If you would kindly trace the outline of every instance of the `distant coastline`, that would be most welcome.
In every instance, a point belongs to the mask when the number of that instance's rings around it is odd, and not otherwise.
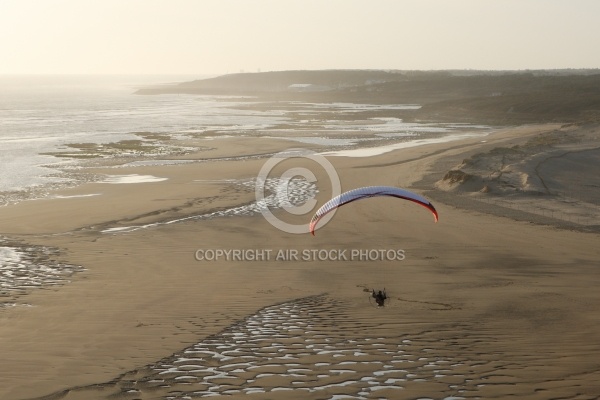
[[[340,101],[376,104],[422,104],[422,109],[413,117],[421,120],[442,122],[447,121],[481,122],[498,125],[502,124],[509,125],[527,123],[600,121],[600,69],[560,69],[554,70],[493,71],[461,70],[429,71],[361,70],[283,71],[255,73],[237,73],[165,86],[146,87],[138,90],[136,94],[181,94],[254,96],[266,101],[288,100],[322,102]]]

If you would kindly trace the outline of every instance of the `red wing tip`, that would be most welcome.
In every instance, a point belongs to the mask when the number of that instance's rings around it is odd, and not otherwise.
[[[428,207],[432,213],[434,217],[434,222],[437,223],[439,219],[438,213],[437,211],[431,203],[429,203],[429,207]]]
[[[309,230],[313,237],[314,235],[315,237],[315,231],[318,220],[316,221],[311,221],[311,222],[309,226]]]

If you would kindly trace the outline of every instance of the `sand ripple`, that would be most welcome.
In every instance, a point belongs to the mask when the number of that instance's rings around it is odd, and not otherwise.
[[[152,365],[127,373],[108,383],[72,389],[53,395],[60,399],[69,394],[113,398],[160,398],[173,400],[218,396],[242,396],[253,395],[257,398],[294,398],[348,399],[395,398],[437,398],[441,399],[486,398],[510,395],[550,394],[557,386],[550,380],[531,380],[530,374],[514,366],[519,363],[512,357],[503,357],[495,351],[484,351],[494,339],[472,336],[465,332],[465,327],[456,326],[445,331],[427,330],[412,336],[400,333],[401,327],[355,319],[345,312],[345,306],[323,294],[267,307],[228,328]],[[545,368],[543,361],[528,357],[525,364],[535,371]],[[568,384],[560,384],[563,394]]]
[[[0,307],[15,305],[14,300],[34,289],[45,288],[62,285],[69,282],[70,277],[75,273],[84,270],[79,266],[61,263],[53,259],[58,255],[57,249],[40,246],[26,246],[5,241],[0,240]]]

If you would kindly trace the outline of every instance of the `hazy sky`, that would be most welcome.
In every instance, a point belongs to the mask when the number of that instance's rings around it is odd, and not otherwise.
[[[0,73],[71,74],[208,74],[297,69],[445,69],[449,68],[496,69],[600,68],[600,0],[256,0],[0,0]]]

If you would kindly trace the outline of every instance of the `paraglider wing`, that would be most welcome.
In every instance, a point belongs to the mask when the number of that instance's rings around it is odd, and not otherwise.
[[[310,223],[310,232],[314,236],[314,231],[318,223],[325,215],[339,207],[354,201],[372,197],[383,196],[389,196],[411,201],[416,203],[430,210],[433,214],[436,223],[438,220],[438,215],[433,205],[425,198],[417,194],[404,189],[388,186],[371,186],[351,190],[343,193],[330,200],[317,210]]]

